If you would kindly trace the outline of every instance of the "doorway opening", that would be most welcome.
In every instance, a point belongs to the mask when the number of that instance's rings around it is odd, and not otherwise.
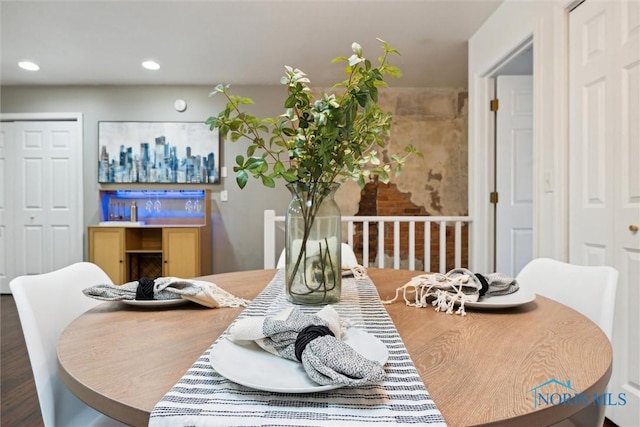
[[[534,167],[533,104],[533,39],[529,38],[515,49],[487,75],[491,84],[494,100],[491,104],[492,114],[492,131],[493,137],[490,160],[491,164],[488,170],[491,175],[491,188],[492,250],[492,269],[515,277],[519,272],[533,257]]]

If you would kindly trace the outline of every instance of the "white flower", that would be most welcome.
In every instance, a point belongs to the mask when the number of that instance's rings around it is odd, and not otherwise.
[[[324,95],[323,93],[323,99],[326,104],[333,108],[338,108],[339,104],[336,99],[335,94],[330,94],[330,95],[325,93]]]
[[[305,83],[309,83],[312,81],[307,78],[307,75],[300,70],[296,68],[293,72],[294,73],[293,77],[293,81],[296,82]]]
[[[353,66],[359,63],[364,61],[364,58],[360,57],[355,54],[354,53],[348,60],[350,66]]]
[[[362,47],[357,42],[353,42],[351,47],[353,52],[357,55],[360,56],[362,55]]]
[[[307,77],[306,73],[305,73],[299,69],[294,69],[289,66],[285,66],[286,76],[281,78],[281,84],[293,84],[298,82],[303,83],[310,83],[310,81]]]
[[[293,109],[292,108],[288,108],[284,113],[279,116],[280,117],[288,119],[292,121],[296,121],[298,118]]]

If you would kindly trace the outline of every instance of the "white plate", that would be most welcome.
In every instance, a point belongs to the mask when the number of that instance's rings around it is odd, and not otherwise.
[[[253,342],[241,345],[227,339],[223,339],[214,346],[210,354],[210,363],[216,371],[229,380],[251,388],[265,391],[285,393],[309,393],[330,390],[342,387],[342,385],[319,385],[309,378],[301,363],[276,356],[263,350]],[[345,334],[344,341],[363,356],[384,365],[388,358],[388,351],[385,345],[376,337],[362,330],[355,328],[349,328]]]
[[[147,307],[164,307],[181,305],[186,303],[190,301],[185,299],[179,298],[181,299],[175,299],[153,300],[120,300],[125,304],[134,306]]]
[[[535,300],[536,296],[532,291],[520,287],[515,293],[505,295],[483,298],[476,302],[466,302],[465,307],[485,309],[496,309],[520,306]]]

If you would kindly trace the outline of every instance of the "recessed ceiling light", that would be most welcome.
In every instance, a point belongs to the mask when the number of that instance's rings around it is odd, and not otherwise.
[[[149,60],[150,61],[146,61],[142,62],[142,66],[146,69],[151,70],[158,70],[160,69],[160,65],[157,62]]]
[[[41,68],[35,63],[30,61],[22,61],[18,63],[19,67],[25,70],[32,71],[37,71]]]

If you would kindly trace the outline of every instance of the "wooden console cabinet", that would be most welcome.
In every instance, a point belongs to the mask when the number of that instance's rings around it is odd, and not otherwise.
[[[154,278],[168,276],[188,278],[211,274],[211,239],[209,227],[191,226],[166,226],[162,227],[148,226],[137,227],[93,226],[89,228],[89,260],[100,266],[116,284],[121,284],[144,277]]]
[[[164,191],[152,190],[100,190],[101,225],[89,227],[89,260],[102,268],[115,284],[121,284],[141,278],[173,277],[188,278],[212,274],[212,240],[210,222],[210,199],[208,190],[168,190]],[[133,202],[137,203],[140,223],[133,223],[126,221],[111,221],[113,213],[116,206],[124,206],[128,209]],[[153,201],[162,205],[160,210],[152,212],[142,207]],[[191,206],[191,210],[186,210],[186,206]]]

